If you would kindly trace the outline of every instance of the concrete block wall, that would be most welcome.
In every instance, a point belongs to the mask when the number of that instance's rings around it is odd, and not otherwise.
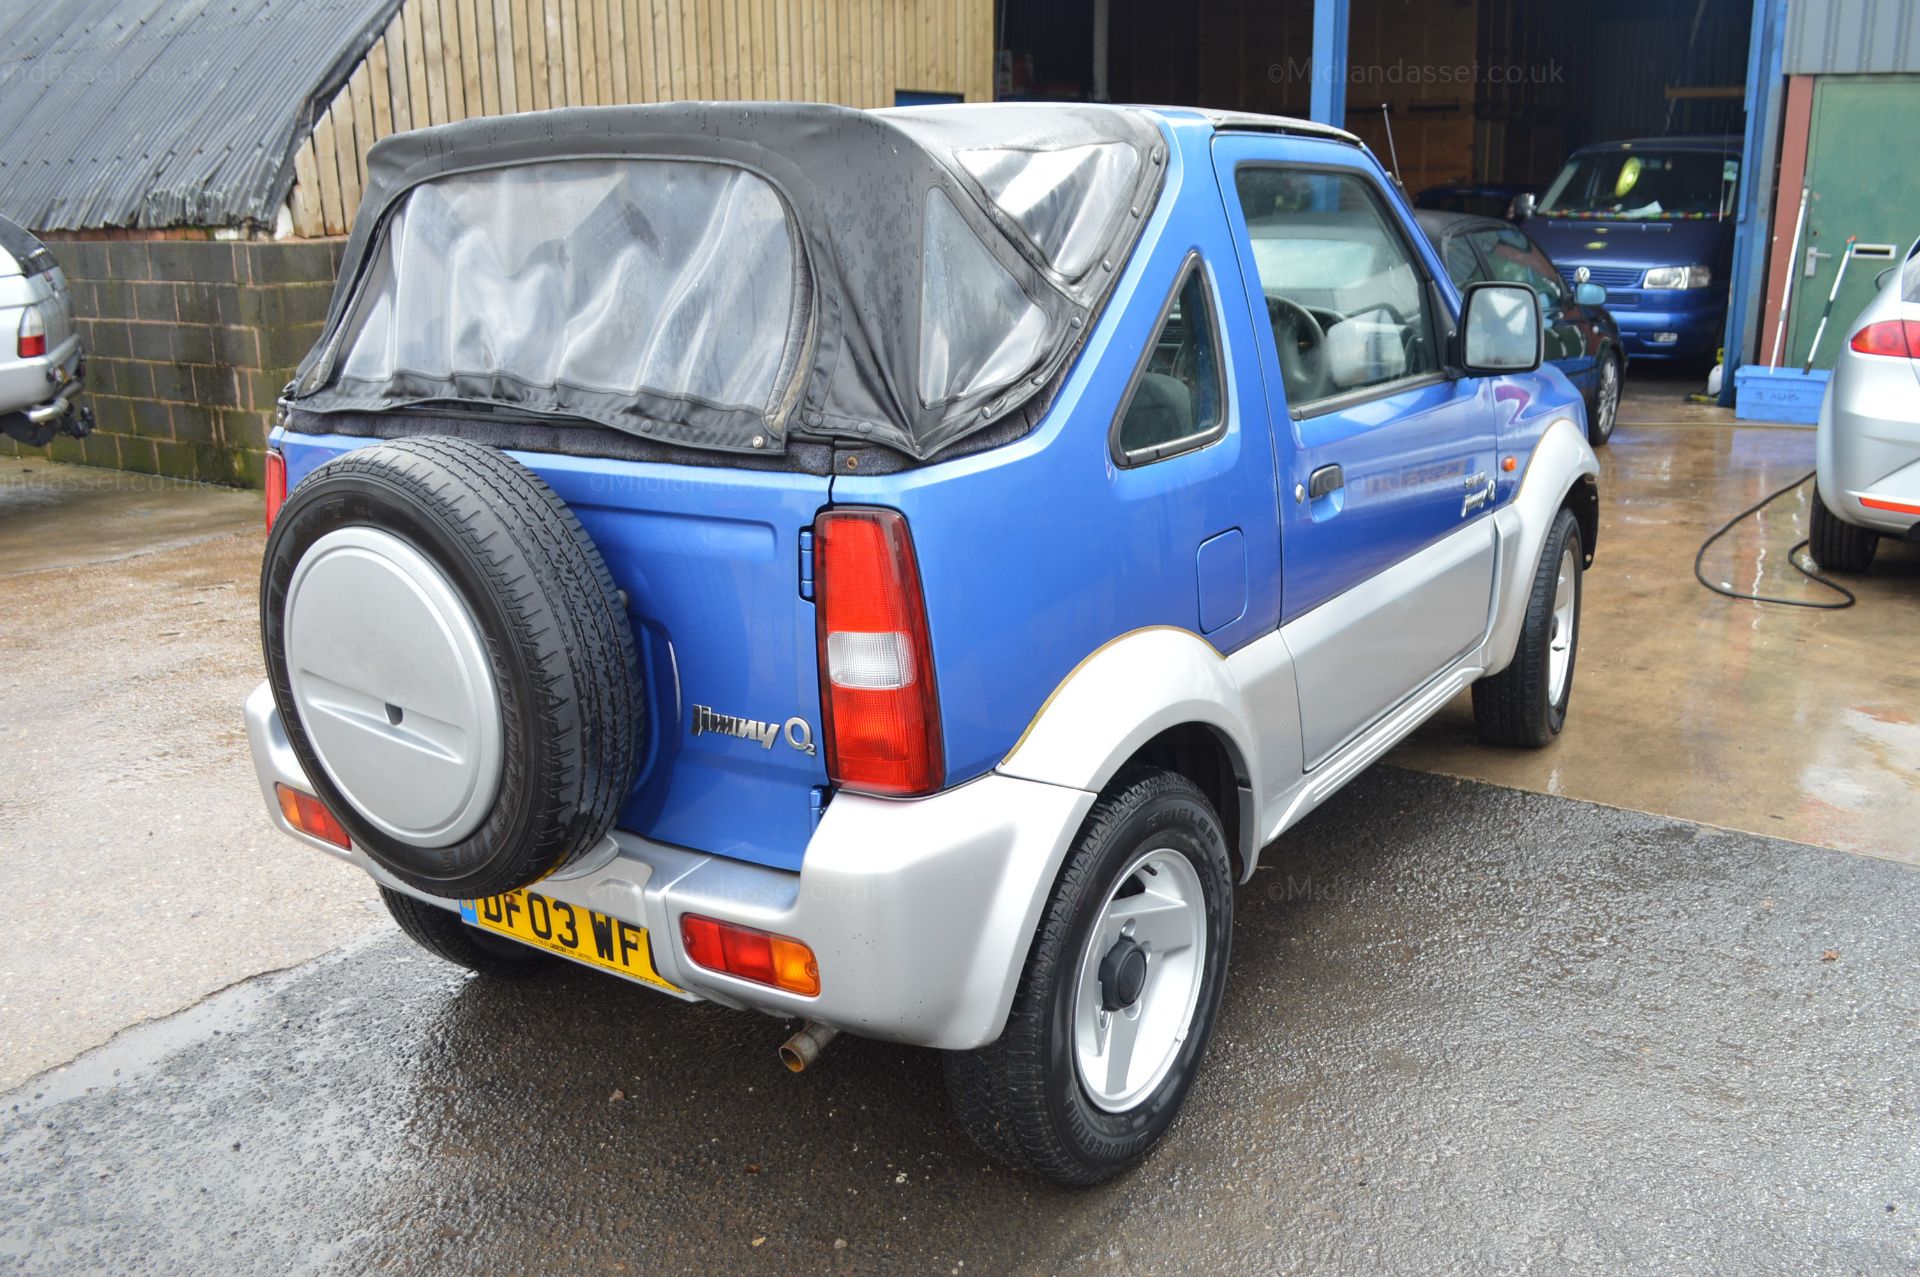
[[[69,278],[79,333],[88,353],[87,402],[96,412],[95,432],[85,440],[58,439],[42,451],[0,437],[0,455],[47,455],[59,460],[214,483],[258,488],[263,483],[265,442],[280,391],[321,331],[339,262],[343,240],[253,241],[166,238],[49,239],[47,243]]]

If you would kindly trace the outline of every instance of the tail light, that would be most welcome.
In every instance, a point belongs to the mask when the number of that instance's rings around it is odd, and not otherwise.
[[[17,356],[22,359],[45,356],[47,349],[45,322],[37,307],[28,306],[24,312],[18,329]]]
[[[278,450],[270,449],[266,455],[265,488],[265,523],[269,532],[286,498],[287,492],[287,478],[284,457]]]
[[[294,789],[282,783],[275,783],[276,795],[283,815],[289,824],[295,829],[344,849],[351,846],[350,837],[331,811],[316,797]]]
[[[819,970],[811,949],[800,941],[743,926],[688,914],[681,919],[682,945],[689,959],[699,966],[809,997],[820,992]]]
[[[1852,350],[1865,354],[1920,359],[1920,320],[1888,320],[1872,323],[1855,334],[1850,343]]]
[[[943,745],[924,601],[909,529],[903,515],[889,510],[849,508],[823,512],[815,526],[815,572],[826,763],[830,777],[847,788],[885,795],[915,795],[937,790],[944,777]]]

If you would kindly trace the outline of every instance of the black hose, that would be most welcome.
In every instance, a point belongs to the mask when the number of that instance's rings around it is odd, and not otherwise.
[[[1817,602],[1743,593],[1709,581],[1702,572],[1702,563],[1709,548],[1743,520],[1757,513],[1774,501],[1800,487],[1816,476],[1813,471],[1769,494],[1731,518],[1701,544],[1693,562],[1694,575],[1701,585],[1714,593],[1731,599],[1821,610],[1841,610],[1855,605],[1857,598],[1849,589],[1799,561],[1798,554],[1809,546],[1809,540],[1803,538],[1788,551],[1788,563],[1806,578],[1843,596],[1843,601]]]

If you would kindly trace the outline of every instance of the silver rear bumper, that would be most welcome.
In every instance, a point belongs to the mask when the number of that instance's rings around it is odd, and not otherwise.
[[[0,359],[0,413],[19,412],[37,424],[63,416],[71,409],[71,396],[80,389],[81,348],[78,336],[74,335],[46,355],[22,359]]]
[[[780,1015],[815,1019],[856,1034],[945,1049],[966,1049],[994,1040],[1002,1029],[1043,901],[1095,794],[995,773],[927,799],[895,802],[842,793],[827,806],[797,874],[652,842],[620,830],[577,866],[538,885],[540,893],[647,928],[658,974],[694,997]],[[679,920],[687,912],[737,922],[803,940],[818,959],[822,993],[810,999],[693,966],[681,951]],[[311,792],[284,730],[266,682],[249,695],[244,716],[269,818],[287,834],[360,867],[382,884],[452,910],[456,902],[422,895],[396,882],[357,849],[344,851],[292,830],[281,814],[273,788],[277,781]]]
[[[1910,535],[1920,520],[1911,510],[1920,507],[1920,382],[1915,381],[1920,369],[1913,361],[1842,351],[1822,402],[1817,429],[1817,483],[1822,502],[1842,521],[1896,537]]]

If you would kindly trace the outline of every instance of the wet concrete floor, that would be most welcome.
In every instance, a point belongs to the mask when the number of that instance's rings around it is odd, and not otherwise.
[[[1486,748],[1474,739],[1470,699],[1464,695],[1389,756],[1394,763],[1920,863],[1920,669],[1909,656],[1920,627],[1920,545],[1885,542],[1870,574],[1844,580],[1860,600],[1845,611],[1816,611],[1723,599],[1696,584],[1691,565],[1701,542],[1734,513],[1814,469],[1814,431],[1733,422],[1730,412],[1679,404],[1677,378],[1641,375],[1609,446],[1600,449],[1602,510],[1597,562],[1585,580],[1581,638],[1567,728],[1553,747],[1536,752]],[[1806,536],[1813,488],[1808,483],[1743,523],[1711,550],[1704,566],[1711,578],[1745,592],[1821,601],[1834,597],[1787,566],[1787,551]]]
[[[359,872],[295,848],[267,825],[244,737],[240,703],[260,678],[256,584],[262,541],[259,495],[68,466],[0,460],[0,875],[0,1088],[68,1059],[137,1021],[178,1010],[235,981],[312,958],[386,920]]]
[[[935,1059],[924,1052],[844,1039],[806,1076],[789,1076],[774,1059],[775,1021],[678,1003],[573,967],[517,984],[464,979],[392,935],[220,995],[0,1098],[0,1268],[23,1272],[1086,1273],[1910,1273],[1920,1266],[1920,952],[1913,943],[1920,877],[1907,866],[1382,766],[1313,815],[1237,900],[1235,945],[1220,1031],[1185,1114],[1161,1149],[1133,1174],[1095,1191],[1065,1192],[999,1170],[975,1153],[946,1116]]]
[[[208,541],[259,528],[262,522],[261,494],[141,474],[40,461],[0,458],[0,576],[101,562]]]

